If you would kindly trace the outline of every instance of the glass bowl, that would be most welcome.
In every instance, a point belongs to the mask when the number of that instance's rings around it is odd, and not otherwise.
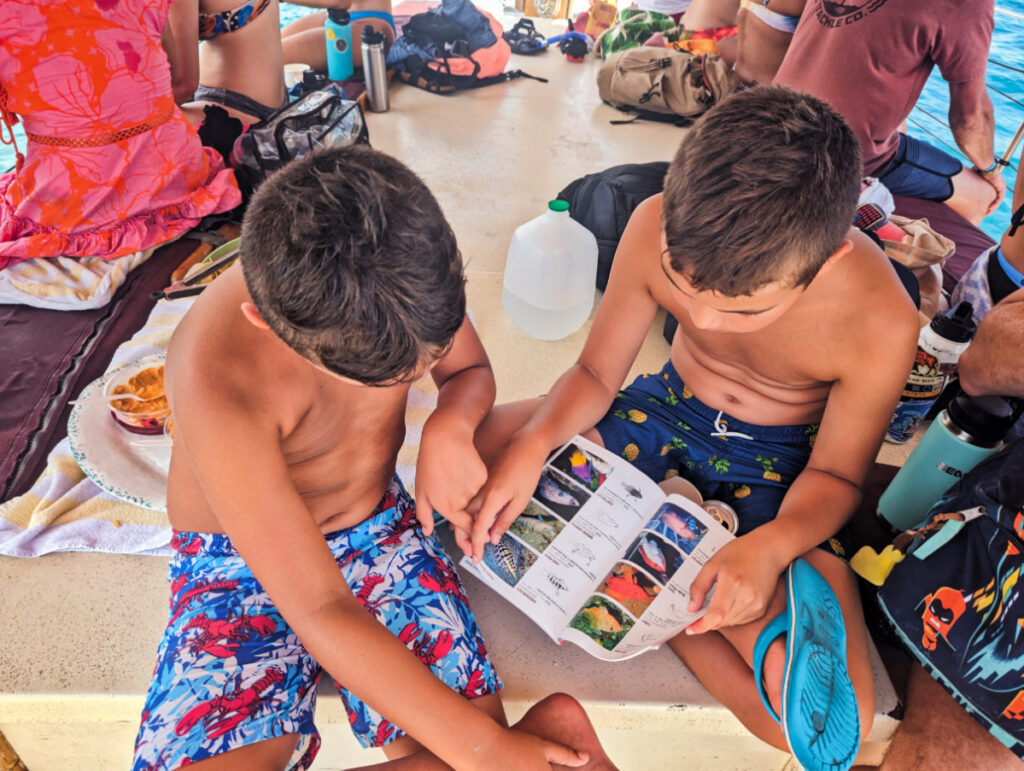
[[[109,404],[112,417],[119,425],[132,433],[150,435],[163,434],[170,411],[164,391],[163,382],[164,356],[151,356],[131,364],[116,372],[107,383],[104,389],[105,396],[113,396],[120,393],[132,393],[146,400],[141,402],[131,399],[110,399]]]

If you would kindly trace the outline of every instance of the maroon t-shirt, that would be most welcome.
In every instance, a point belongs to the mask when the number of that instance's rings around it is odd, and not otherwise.
[[[791,44],[774,82],[812,94],[830,103],[847,121],[859,139],[866,173],[876,173],[893,157],[898,145],[897,128],[910,113],[934,65],[938,65],[944,79],[952,84],[968,82],[984,76],[993,27],[994,0],[846,0],[846,4],[827,0],[808,0]]]

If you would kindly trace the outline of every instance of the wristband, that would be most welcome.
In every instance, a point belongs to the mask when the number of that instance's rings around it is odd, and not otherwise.
[[[975,167],[979,174],[985,175],[990,174],[997,170],[1000,166],[999,159],[995,159],[989,167],[983,169]]]

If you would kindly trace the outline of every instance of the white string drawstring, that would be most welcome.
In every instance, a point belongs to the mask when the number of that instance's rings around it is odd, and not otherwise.
[[[715,431],[710,433],[710,437],[734,437],[751,440],[755,438],[743,432],[727,431],[727,425],[722,419],[723,411],[719,410],[718,414],[714,420]]]

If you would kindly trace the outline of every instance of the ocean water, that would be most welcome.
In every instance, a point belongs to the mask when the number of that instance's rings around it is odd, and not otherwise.
[[[987,75],[987,81],[995,111],[995,148],[998,155],[1002,155],[1024,118],[1024,94],[1024,46],[1019,45],[1024,35],[1024,0],[996,0],[995,26]],[[938,146],[962,160],[966,160],[957,147],[948,126],[948,88],[936,69],[927,83],[917,104],[908,119],[908,133],[922,140]],[[997,241],[1006,228],[1011,214],[1010,197],[982,223],[982,229]],[[309,9],[284,3],[281,8],[282,26],[308,13]],[[0,144],[0,170],[14,166],[14,152],[9,146]],[[1010,168],[1003,170],[1008,189],[1012,192],[1017,173],[1018,148]],[[484,1],[479,4],[490,10],[499,10],[498,3]],[[20,146],[24,147],[24,139],[19,126],[14,129]],[[582,5],[585,0],[577,0],[577,5]]]

